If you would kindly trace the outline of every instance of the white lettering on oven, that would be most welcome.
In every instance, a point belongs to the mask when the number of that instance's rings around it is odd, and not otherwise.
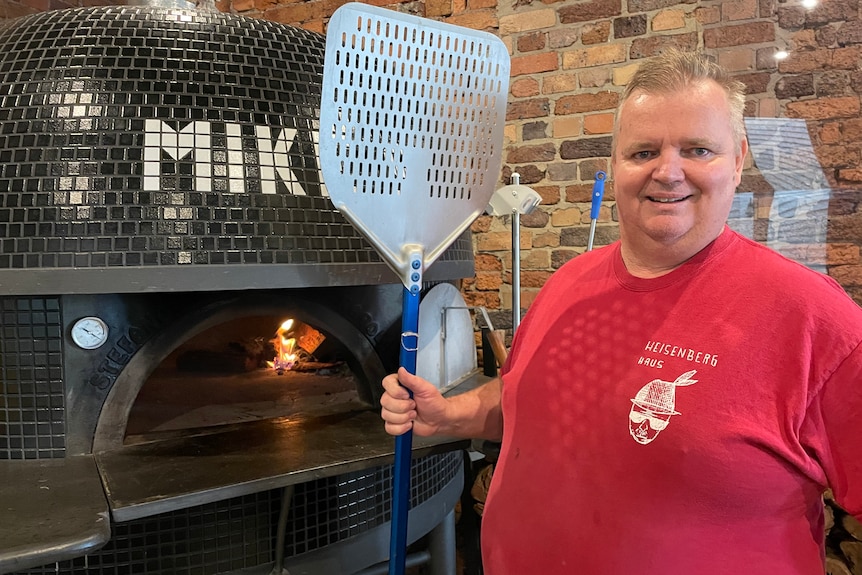
[[[277,182],[281,182],[290,194],[306,196],[306,191],[293,172],[290,149],[298,130],[292,128],[274,129],[268,126],[255,126],[255,150],[245,144],[240,124],[225,123],[225,149],[213,150],[212,124],[207,121],[193,121],[177,131],[163,121],[156,119],[146,119],[145,124],[144,149],[144,173],[143,190],[148,191],[162,191],[162,154],[166,153],[174,162],[193,156],[195,192],[212,192],[214,178],[226,178],[227,190],[234,193],[246,193],[245,183],[249,174],[250,154],[256,154],[262,194],[277,194]],[[312,141],[316,159],[319,149],[319,133],[312,131]],[[322,195],[327,195],[318,164],[318,178]]]

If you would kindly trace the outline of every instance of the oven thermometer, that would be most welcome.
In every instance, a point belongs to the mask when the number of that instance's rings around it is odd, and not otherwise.
[[[72,327],[71,332],[71,337],[75,344],[84,349],[95,349],[101,346],[107,341],[108,333],[108,326],[101,318],[90,316],[77,320]]]

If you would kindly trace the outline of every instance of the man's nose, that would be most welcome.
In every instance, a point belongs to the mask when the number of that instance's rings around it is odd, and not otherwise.
[[[653,174],[653,178],[664,183],[669,183],[683,180],[685,178],[683,166],[683,160],[678,153],[671,151],[663,151],[658,157]]]

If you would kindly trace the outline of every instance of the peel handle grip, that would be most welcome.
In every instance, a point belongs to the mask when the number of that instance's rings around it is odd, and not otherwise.
[[[410,500],[410,474],[413,432],[409,431],[395,438],[395,457],[393,475],[393,494],[391,528],[389,568],[389,575],[404,575],[406,567],[407,539],[407,528]],[[418,341],[419,307],[419,292],[405,288],[403,292],[402,307],[402,328],[399,364],[412,374],[416,373]]]

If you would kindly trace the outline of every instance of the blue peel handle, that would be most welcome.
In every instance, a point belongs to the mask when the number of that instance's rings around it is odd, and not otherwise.
[[[595,180],[592,191],[590,219],[595,220],[598,218],[605,187],[606,173],[602,171],[598,171],[595,175]]]
[[[411,430],[395,438],[395,458],[393,472],[393,486],[392,515],[390,529],[390,554],[388,575],[404,575],[406,570],[407,539],[409,514],[412,447],[413,434]],[[413,289],[405,287],[403,291],[402,304],[402,329],[399,364],[412,374],[417,372],[419,314],[420,300],[418,287],[422,278],[417,278]]]

